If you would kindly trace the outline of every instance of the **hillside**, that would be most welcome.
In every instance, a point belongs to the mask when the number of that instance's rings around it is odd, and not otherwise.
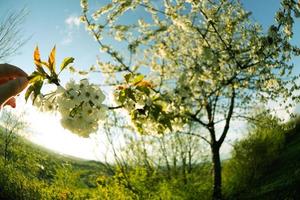
[[[211,192],[210,165],[209,163],[193,166],[193,171],[188,176],[187,183],[180,181],[183,179],[178,172],[171,179],[167,177],[168,172],[165,166],[152,173],[139,166],[131,166],[131,170],[125,173],[126,177],[120,176],[121,174],[116,173],[117,169],[115,166],[109,166],[99,162],[83,160],[72,157],[64,156],[56,154],[40,146],[34,144],[20,137],[15,137],[11,145],[7,162],[3,155],[3,150],[5,138],[3,132],[0,135],[0,174],[0,199],[103,199],[114,199],[123,195],[125,197],[131,196],[133,198],[152,199],[156,197],[163,199],[178,197],[178,199],[209,199],[210,195],[202,196]],[[263,138],[247,136],[245,139],[254,143],[241,143],[243,148],[248,151],[242,153],[246,159],[252,161],[244,166],[249,168],[240,168],[245,172],[243,176],[251,177],[253,166],[261,166],[253,164],[253,161],[263,160],[263,167],[255,169],[259,174],[258,178],[247,179],[245,190],[232,190],[232,197],[228,196],[229,199],[254,199],[263,200],[300,199],[300,158],[300,122],[294,128],[282,130],[278,124],[267,132],[265,128],[261,130]],[[276,150],[275,157],[270,159],[266,158],[270,149],[277,145],[275,137],[279,133],[284,136],[282,146]],[[229,166],[227,177],[232,177],[237,174],[235,170],[236,164],[233,158],[226,161],[234,165]],[[225,188],[232,187],[231,184],[240,185],[242,179],[235,179],[234,182],[224,182]],[[193,190],[194,192],[183,193],[183,188],[186,190]],[[251,151],[259,147],[257,152],[252,155]],[[251,144],[252,146],[244,146],[244,144]],[[225,167],[226,168],[227,163],[223,163]],[[251,155],[256,159],[252,160]],[[275,145],[271,143],[275,141]],[[244,157],[237,157],[241,159]]]
[[[67,163],[78,169],[88,169],[92,171],[102,171],[104,170],[104,166],[101,162],[86,160],[66,155],[64,155],[58,154],[39,145],[33,143],[19,136],[15,136],[14,140],[12,143],[12,154],[17,153],[21,153],[25,154],[29,152],[32,157],[32,159],[36,161],[40,161],[40,164],[51,165],[61,165]],[[2,132],[0,130],[0,144],[4,144],[4,136]],[[20,157],[20,154],[15,156]],[[15,155],[11,155],[12,158]]]
[[[283,148],[278,155],[277,159],[270,163],[268,168],[263,175],[263,178],[258,181],[252,185],[253,187],[251,193],[246,194],[244,195],[245,199],[261,199],[265,200],[270,199],[300,199],[300,141],[300,123],[298,123],[295,128],[289,131],[285,134],[285,142]]]
[[[0,173],[2,174],[0,178],[0,199],[44,199],[64,199],[63,197],[50,195],[69,195],[80,189],[87,193],[89,189],[95,189],[97,186],[97,178],[100,176],[106,176],[110,175],[108,166],[100,162],[84,160],[72,157],[60,155],[54,153],[40,146],[34,144],[18,136],[14,136],[8,147],[7,151],[6,160],[4,155],[5,149],[5,137],[4,133],[0,131]],[[33,194],[37,194],[35,198],[29,198]],[[40,196],[39,194],[44,194],[49,196]]]

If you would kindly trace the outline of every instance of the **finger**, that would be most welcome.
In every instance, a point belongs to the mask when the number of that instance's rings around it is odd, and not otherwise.
[[[28,76],[24,71],[17,67],[13,65],[8,64],[4,63],[6,64],[0,64],[0,78],[7,77],[26,77]]]
[[[16,99],[14,97],[10,98],[10,99],[6,101],[4,106],[8,105],[12,107],[13,108],[17,107],[16,106]]]
[[[19,93],[24,89],[25,89],[28,83],[28,82],[27,78],[23,77],[20,77],[13,80],[11,80],[4,84],[0,85],[0,105],[1,105],[6,102],[6,101],[12,97],[17,95]]]

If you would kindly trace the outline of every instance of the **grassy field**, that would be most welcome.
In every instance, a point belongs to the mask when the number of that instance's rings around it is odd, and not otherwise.
[[[205,195],[211,193],[210,170],[211,166],[209,162],[199,165],[194,165],[194,171],[188,175],[188,185],[182,182],[182,178],[178,170],[170,179],[166,178],[166,168],[156,169],[150,173],[146,168],[140,168],[140,166],[130,166],[129,170],[123,174],[117,171],[117,166],[107,165],[100,162],[84,160],[56,154],[40,146],[34,144],[20,137],[15,137],[9,148],[8,161],[4,160],[3,155],[5,140],[3,132],[0,136],[0,170],[2,175],[0,178],[0,199],[31,199],[27,197],[37,194],[33,199],[78,199],[82,198],[99,199],[137,199],[141,197],[145,199],[153,199],[153,197],[164,199],[161,195],[165,195],[165,199],[209,199],[209,195]],[[297,125],[283,132],[283,144],[275,153],[276,155],[271,159],[264,158],[263,156],[268,154],[249,154],[249,159],[256,160],[250,157],[262,157],[264,167],[258,170],[260,174],[257,178],[245,183],[245,187],[239,190],[229,192],[228,199],[260,199],[264,200],[291,199],[300,199],[300,124]],[[268,144],[272,144],[272,129],[268,134]],[[230,168],[226,177],[230,177],[237,172]],[[246,164],[250,166],[243,176],[251,173],[252,162]],[[128,187],[138,188],[140,193],[134,194]],[[224,181],[224,192],[232,183]],[[231,158],[223,162],[226,169],[227,163],[234,163]],[[243,180],[241,176],[234,180],[236,185],[240,185],[239,180]],[[259,146],[263,148],[262,152],[266,152],[270,146]],[[251,147],[245,151],[252,151]],[[273,134],[279,134],[276,130]],[[45,193],[49,196],[40,195]],[[249,140],[250,136],[245,138]],[[21,192],[22,196],[18,196]]]

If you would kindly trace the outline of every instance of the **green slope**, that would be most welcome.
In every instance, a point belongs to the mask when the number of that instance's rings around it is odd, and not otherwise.
[[[265,200],[270,199],[274,200],[293,199],[300,199],[300,123],[293,129],[287,132],[285,138],[285,143],[284,147],[280,152],[277,159],[271,163],[260,181],[253,185],[253,188],[250,194],[244,195],[245,199],[263,199]]]
[[[46,166],[53,165],[60,165],[68,163],[77,169],[88,169],[94,171],[105,171],[105,167],[104,167],[103,163],[95,161],[90,160],[86,160],[70,156],[58,154],[43,147],[39,145],[33,143],[19,136],[15,136],[15,138],[11,145],[11,156],[12,160],[15,158],[22,159],[22,156],[25,160],[26,155],[30,155],[32,160],[40,163],[41,164],[45,164]],[[3,134],[0,130],[0,149],[3,148],[5,138]]]
[[[107,166],[100,162],[94,161],[85,160],[69,156],[60,155],[46,149],[41,146],[34,144],[23,138],[16,135],[9,147],[9,159],[6,164],[11,166],[23,172],[25,176],[30,177],[36,177],[42,170],[47,174],[39,179],[46,179],[46,181],[52,181],[52,179],[55,174],[57,169],[67,165],[71,168],[74,173],[79,173],[82,180],[87,186],[91,186],[86,179],[91,176],[95,176],[101,174],[109,174]],[[4,162],[4,155],[5,138],[4,133],[0,130],[0,164]]]
[[[111,171],[111,167],[100,162],[84,160],[68,156],[59,155],[40,146],[36,145],[21,137],[15,136],[12,143],[9,146],[8,160],[4,160],[5,134],[0,128],[0,199],[28,199],[32,200],[39,199],[73,199],[73,197],[85,199],[92,195],[97,195],[98,181],[98,177],[108,177],[112,175]]]

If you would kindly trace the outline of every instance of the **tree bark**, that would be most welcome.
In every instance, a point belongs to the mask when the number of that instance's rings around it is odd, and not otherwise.
[[[222,186],[221,169],[221,163],[219,149],[220,149],[219,145],[215,144],[212,144],[211,148],[212,152],[213,171],[213,179],[214,177],[213,184],[213,194],[212,199],[215,200],[221,200],[222,198]]]

